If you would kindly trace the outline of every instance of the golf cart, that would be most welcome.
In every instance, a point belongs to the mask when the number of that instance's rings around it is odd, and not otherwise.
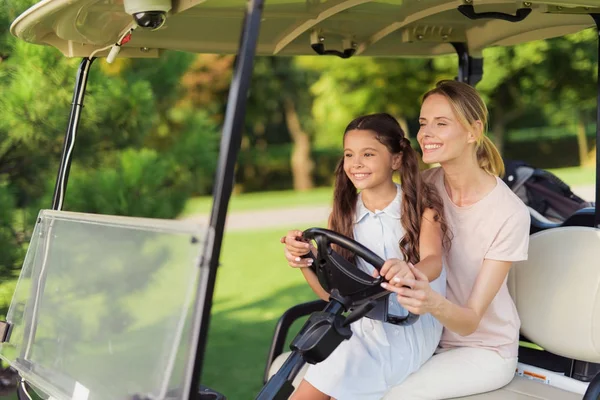
[[[235,164],[240,146],[249,83],[255,54],[280,56],[315,55],[347,58],[361,56],[427,57],[458,53],[458,79],[475,86],[483,74],[482,49],[565,35],[600,24],[600,0],[521,2],[498,0],[237,0],[43,0],[20,15],[11,26],[11,32],[20,39],[57,48],[67,57],[81,57],[51,209],[40,212],[7,319],[0,328],[1,357],[20,373],[19,399],[30,398],[30,387],[47,399],[220,399],[222,395],[200,385],[213,294]],[[237,55],[224,122],[210,224],[206,228],[184,222],[66,212],[62,210],[89,71],[96,56],[112,61],[117,57],[158,57],[164,49]],[[588,382],[572,378],[575,368],[592,370],[600,359],[600,213],[587,208],[577,224],[550,226],[532,235],[528,261],[516,265],[508,280],[520,314],[523,338],[547,350],[531,354],[528,367],[521,364],[513,382],[499,391],[468,397],[475,399],[600,399],[600,375],[587,374]],[[266,384],[257,399],[287,399],[306,362],[321,362],[349,333],[346,325],[360,317],[387,317],[379,310],[383,297],[377,280],[363,277],[329,251],[331,243],[345,247],[377,266],[382,262],[356,243],[321,228],[307,231],[319,244],[317,270],[333,295],[330,303],[314,302],[291,309],[282,317],[268,359]],[[549,353],[572,361],[571,371],[562,375],[535,369],[536,360]],[[293,353],[283,354],[283,344],[292,319],[315,312],[293,343]],[[597,151],[596,204],[600,197],[600,155]],[[409,324],[415,319],[410,315],[392,323]],[[179,291],[165,292],[164,281]]]

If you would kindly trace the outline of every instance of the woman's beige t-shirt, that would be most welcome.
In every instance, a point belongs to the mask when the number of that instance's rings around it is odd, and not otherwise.
[[[452,202],[445,188],[443,168],[434,168],[424,172],[424,177],[427,182],[434,184],[443,201],[445,218],[452,235],[451,248],[445,252],[444,260],[447,270],[447,298],[454,303],[462,306],[466,305],[480,270],[485,259],[514,262],[527,259],[529,239],[530,216],[527,207],[508,187],[499,177],[496,187],[481,200],[471,206],[459,207]],[[515,305],[511,297],[505,280],[483,317],[476,331],[469,336],[462,336],[447,329],[443,331],[440,347],[444,349],[459,347],[478,347],[497,351],[501,356],[508,358],[517,356],[520,322]]]

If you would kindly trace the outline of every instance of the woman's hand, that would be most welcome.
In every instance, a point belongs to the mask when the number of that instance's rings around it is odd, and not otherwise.
[[[408,266],[415,278],[393,278],[391,283],[383,283],[380,285],[387,290],[396,293],[398,301],[406,310],[414,314],[420,315],[432,312],[438,308],[443,300],[443,296],[431,289],[427,276],[409,263]]]
[[[310,252],[312,247],[302,236],[304,232],[297,230],[290,230],[285,237],[284,235],[280,240],[281,243],[285,244],[284,253],[289,265],[295,268],[301,268],[310,267],[314,261],[310,258],[301,258]]]
[[[372,275],[375,277],[381,276],[387,281],[396,286],[396,281],[394,281],[394,278],[403,279],[415,279],[415,278],[408,264],[404,261],[396,258],[392,258],[387,260],[382,267],[380,271],[374,270]]]

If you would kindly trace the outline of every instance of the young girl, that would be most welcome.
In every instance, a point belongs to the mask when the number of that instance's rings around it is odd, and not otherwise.
[[[355,239],[386,260],[380,274],[389,280],[395,277],[410,278],[414,277],[407,263],[411,263],[431,281],[431,287],[443,296],[446,284],[442,264],[442,253],[446,229],[442,217],[442,203],[433,188],[421,180],[416,153],[395,119],[386,113],[358,117],[348,125],[344,134],[344,153],[336,171],[333,209],[329,223],[330,229]],[[351,325],[353,336],[343,343],[323,362],[310,366],[303,380],[291,398],[295,400],[318,400],[322,399],[353,400],[380,399],[389,388],[400,383],[430,358],[438,344],[441,334],[441,325],[430,315],[423,315],[413,326],[403,327],[364,318]],[[281,241],[286,244],[285,253],[291,267],[299,267],[310,286],[321,299],[328,300],[330,296],[320,285],[314,272],[309,267],[312,260],[300,258],[311,250],[311,245],[297,239],[302,231],[290,231]],[[343,255],[364,271],[377,276],[377,271],[370,265],[342,250]],[[394,296],[390,296],[389,313],[397,315],[406,315]],[[401,186],[394,183],[393,176],[396,171],[400,172]]]
[[[418,371],[399,386],[392,389],[385,399],[444,399],[466,396],[498,389],[511,381],[516,370],[520,321],[507,287],[507,276],[513,262],[527,259],[530,218],[526,205],[498,178],[503,174],[504,165],[499,153],[485,133],[488,114],[485,103],[475,89],[464,83],[453,81],[442,81],[424,96],[420,116],[419,144],[423,150],[423,161],[427,163],[439,163],[441,167],[427,170],[424,178],[435,186],[443,201],[446,220],[453,234],[452,247],[445,252],[444,257],[448,273],[446,298],[436,293],[436,288],[430,287],[425,276],[415,270],[415,279],[405,279],[398,282],[400,287],[387,285],[389,289],[397,293],[398,301],[413,313],[434,315],[444,326],[439,352]],[[402,288],[404,284],[413,289]]]

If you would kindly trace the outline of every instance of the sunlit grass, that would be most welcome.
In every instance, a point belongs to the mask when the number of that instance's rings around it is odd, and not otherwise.
[[[595,185],[595,167],[590,165],[590,166],[553,169],[548,171],[553,173],[566,183],[571,186],[584,185]]]
[[[332,200],[332,188],[325,187],[313,189],[305,192],[297,192],[292,190],[286,191],[273,191],[238,194],[234,194],[231,199],[229,206],[229,211],[247,211],[259,209],[277,209],[300,206],[323,205],[329,204]],[[212,205],[212,196],[202,196],[193,198],[188,201],[184,210],[181,216],[187,216],[195,214],[206,214],[210,213]]]

